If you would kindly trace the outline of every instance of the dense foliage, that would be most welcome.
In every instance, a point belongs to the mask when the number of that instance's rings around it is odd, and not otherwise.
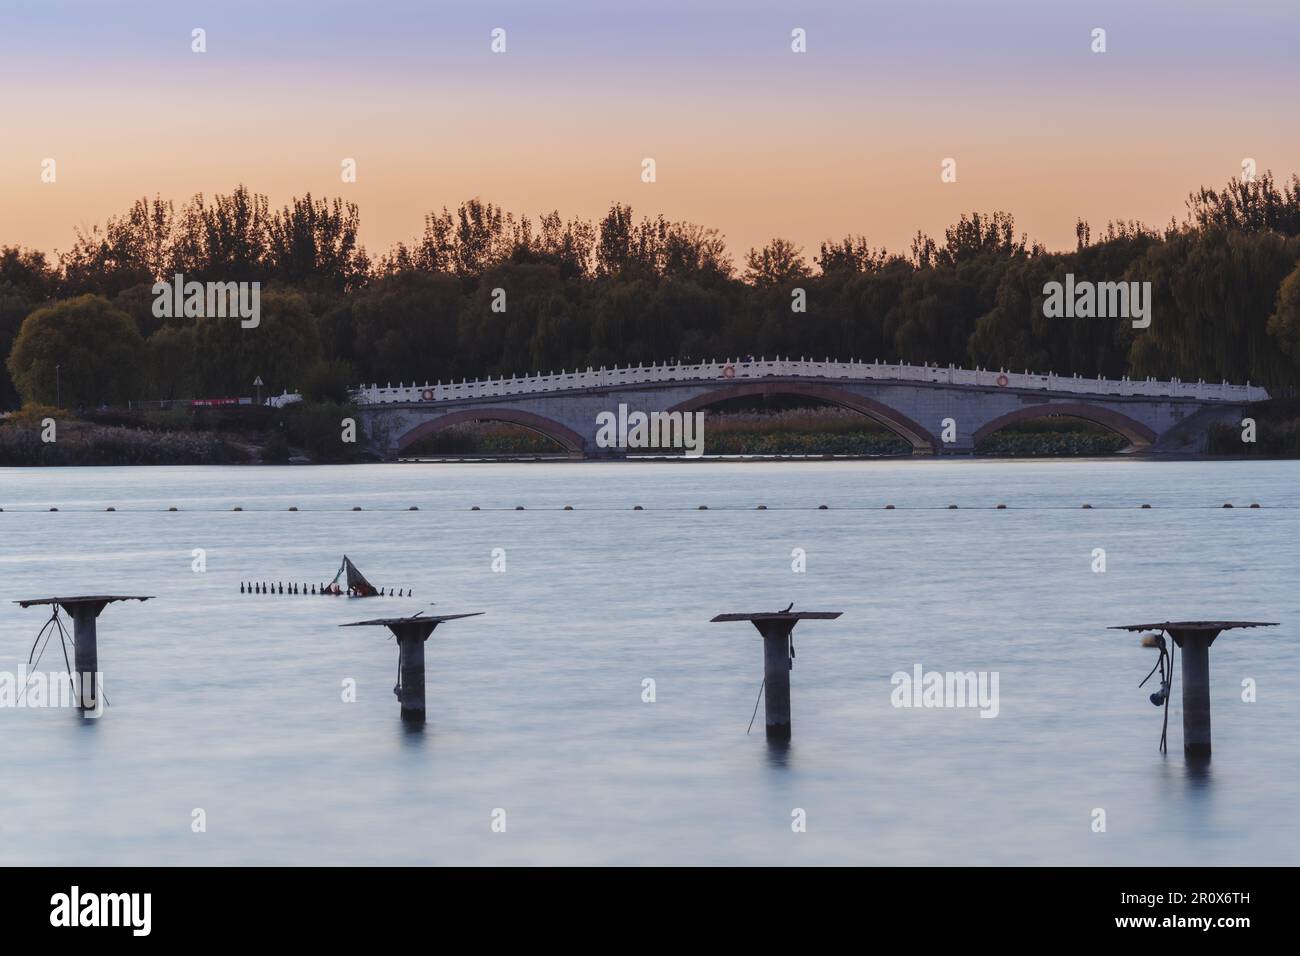
[[[747,355],[809,355],[1051,371],[1068,374],[1252,381],[1289,391],[1300,377],[1300,177],[1280,185],[1269,175],[1191,195],[1185,220],[1156,231],[1134,223],[1112,224],[1096,239],[1081,221],[1075,250],[1052,253],[1018,235],[1010,214],[965,215],[938,240],[917,233],[907,254],[891,254],[858,236],[823,243],[810,264],[800,249],[779,237],[734,264],[718,231],[661,217],[636,219],[628,206],[615,204],[598,224],[550,213],[533,222],[476,199],[427,217],[420,238],[372,259],[357,241],[358,209],[339,200],[296,199],[279,210],[243,187],[209,202],[199,195],[178,209],[162,199],[140,200],[125,214],[85,233],[58,260],[14,246],[0,249],[0,406],[60,398],[65,406],[156,399],[250,395],[259,375],[268,394],[304,388],[323,400],[344,400],[340,382],[409,382],[625,363]],[[1068,274],[1097,281],[1150,281],[1154,320],[1144,331],[1121,319],[1048,319],[1043,316],[1043,284]],[[180,273],[190,282],[262,282],[262,324],[248,330],[234,320],[156,316],[152,285]],[[794,311],[800,289],[807,311]]]

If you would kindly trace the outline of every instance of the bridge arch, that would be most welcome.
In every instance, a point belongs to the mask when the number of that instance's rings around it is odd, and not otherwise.
[[[753,382],[729,385],[708,390],[673,407],[668,411],[694,411],[719,402],[739,397],[790,395],[814,398],[857,411],[891,430],[912,444],[914,453],[934,454],[939,452],[939,442],[933,434],[906,415],[881,403],[848,390],[832,386],[798,382],[784,382],[774,383]]]
[[[1045,417],[1054,416],[1077,418],[1103,426],[1119,434],[1136,447],[1145,447],[1154,443],[1158,437],[1156,432],[1144,424],[1124,414],[1105,407],[1083,403],[1044,403],[1020,408],[989,421],[974,431],[973,442],[977,445],[986,437],[1008,426]]]
[[[586,443],[581,435],[559,422],[527,411],[501,407],[489,407],[452,411],[421,423],[403,434],[396,442],[397,451],[403,450],[427,436],[459,424],[478,421],[491,421],[515,424],[555,440],[570,454],[582,454]]]

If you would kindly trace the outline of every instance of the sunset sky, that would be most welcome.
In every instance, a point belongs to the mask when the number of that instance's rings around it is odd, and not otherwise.
[[[548,210],[597,219],[612,201],[721,229],[734,256],[779,234],[814,252],[820,239],[854,233],[903,252],[917,228],[937,235],[963,211],[1006,209],[1029,236],[1055,248],[1074,246],[1074,220],[1140,219],[1156,226],[1182,214],[1188,191],[1236,176],[1245,157],[1283,177],[1300,170],[1300,4],[1287,0],[1050,3],[1037,0],[772,2],[768,0],[564,0],[556,3],[302,0],[246,2],[3,0],[0,4],[0,242],[52,251],[67,248],[75,234],[149,194],[180,201],[246,184],[278,204],[303,193],[345,197],[361,207],[363,241],[373,254],[420,234],[424,213],[475,195],[532,217]],[[806,29],[808,53],[791,53],[791,29]],[[345,156],[359,164],[356,184],[339,181]],[[640,182],[642,158],[656,159],[657,183]],[[943,158],[957,160],[957,183],[940,182]],[[494,27],[506,29],[507,53],[489,51]],[[1089,51],[1094,27],[1106,29],[1107,53]],[[195,26],[207,31],[207,53],[189,51]],[[57,183],[41,183],[41,162],[57,161]]]

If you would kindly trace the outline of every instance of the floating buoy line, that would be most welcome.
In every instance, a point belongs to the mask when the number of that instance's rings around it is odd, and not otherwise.
[[[478,505],[430,510],[445,512],[469,511],[476,512],[519,512],[532,511],[557,512],[592,511],[596,512],[635,511],[844,511],[857,512],[883,510],[894,511],[981,510],[1049,511],[1060,510],[1152,510],[1157,507],[1149,503],[1106,505],[1096,505],[1086,502],[1078,505],[1069,504],[1020,506],[1003,503],[981,506],[952,503],[941,505],[898,506],[892,503],[865,505],[830,506],[826,504],[808,505],[693,505],[648,507],[638,504],[617,507],[603,506],[578,508],[572,505],[537,507],[520,505],[483,507]],[[120,508],[116,507],[71,509],[35,507],[10,509],[0,507],[0,513],[17,514],[48,513],[75,514],[98,513],[141,514],[168,513],[208,514],[213,513],[342,513],[364,512],[360,506],[337,508],[301,509],[297,506],[282,508],[192,508],[183,510],[173,506],[165,508]],[[1261,510],[1261,503],[1240,504],[1226,502],[1220,505],[1160,505],[1159,510]],[[392,514],[422,511],[419,505],[367,509],[372,513]],[[1298,505],[1270,506],[1270,510],[1300,510]]]

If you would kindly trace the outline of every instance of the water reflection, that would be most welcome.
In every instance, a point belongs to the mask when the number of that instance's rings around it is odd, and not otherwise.
[[[791,745],[790,741],[766,740],[766,751],[767,763],[770,768],[784,770],[789,768],[791,757]]]

